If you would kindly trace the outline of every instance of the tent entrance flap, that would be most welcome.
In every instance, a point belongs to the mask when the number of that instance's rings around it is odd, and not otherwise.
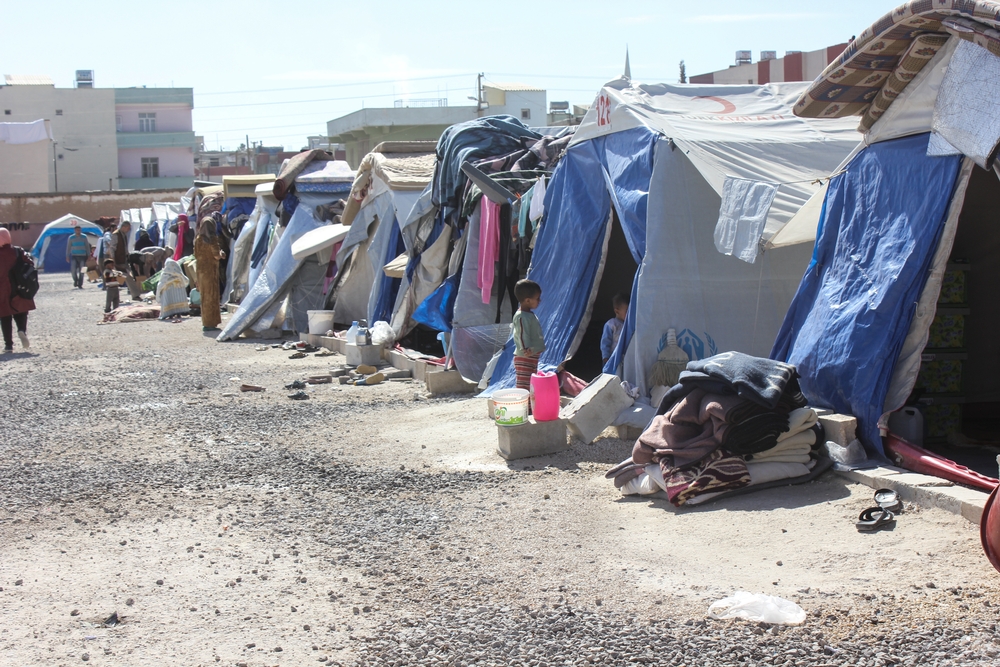
[[[619,293],[629,298],[638,266],[634,259],[616,212],[612,206],[602,261],[591,297],[590,306],[581,321],[574,346],[570,351],[570,358],[564,366],[567,371],[585,380],[589,381],[601,373],[604,363],[601,347],[601,340],[605,323],[615,317],[612,301],[614,296]]]

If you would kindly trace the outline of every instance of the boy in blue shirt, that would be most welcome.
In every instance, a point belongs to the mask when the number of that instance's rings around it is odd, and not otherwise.
[[[545,349],[544,338],[540,324],[533,310],[537,308],[540,302],[542,291],[539,284],[530,280],[519,280],[514,287],[514,293],[520,305],[519,310],[513,315],[513,337],[515,342],[514,365],[517,381],[516,388],[530,390],[530,378],[537,370],[539,356]]]
[[[629,297],[623,293],[616,293],[612,300],[615,317],[609,320],[605,323],[600,345],[602,357],[602,362],[606,364],[617,345],[622,330],[624,326],[624,322],[629,306]]]

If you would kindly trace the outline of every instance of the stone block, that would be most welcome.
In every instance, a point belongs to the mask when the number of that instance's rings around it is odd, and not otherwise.
[[[394,368],[381,369],[381,371],[386,379],[402,379],[404,378],[408,379],[412,377],[412,373],[410,370]]]
[[[569,449],[567,434],[567,422],[561,419],[539,422],[535,422],[534,417],[530,417],[526,423],[515,426],[497,426],[498,434],[498,452],[503,458],[510,460],[556,453]]]
[[[477,385],[468,381],[457,371],[443,371],[439,370],[433,371],[428,370],[425,375],[425,379],[427,390],[432,395],[452,394],[461,393],[471,393],[477,390]]]
[[[317,347],[321,347],[322,343],[322,336],[314,334],[303,333],[299,333],[299,340],[313,346]]]
[[[329,336],[319,336],[320,343],[317,345],[344,355],[345,352],[346,343],[345,339]]]
[[[834,442],[844,447],[848,446],[856,437],[857,422],[855,417],[849,415],[837,414],[827,414],[819,417],[819,422],[824,426],[826,440]]]
[[[426,362],[422,360],[413,360],[413,376],[415,380],[421,381],[425,381],[428,370],[428,366]],[[432,365],[429,370],[433,371],[441,367]]]
[[[376,366],[381,360],[381,346],[367,345],[359,346],[348,342],[345,346],[346,365],[351,366],[358,366],[364,364]]]
[[[568,421],[568,427],[573,439],[585,443],[593,442],[608,426],[613,424],[621,412],[633,404],[633,399],[621,388],[621,381],[616,375],[602,374],[596,378],[568,405],[560,410],[560,417]]]
[[[619,425],[616,426],[618,438],[622,440],[628,440],[633,441],[638,439],[645,429],[627,425]]]
[[[388,350],[387,355],[387,360],[394,368],[411,371],[411,373],[414,371],[415,361],[400,352],[393,350]]]

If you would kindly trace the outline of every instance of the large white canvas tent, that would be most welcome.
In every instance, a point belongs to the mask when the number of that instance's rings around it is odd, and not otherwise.
[[[47,272],[66,272],[70,270],[70,266],[65,257],[68,237],[73,234],[74,227],[79,225],[82,232],[90,237],[92,246],[96,246],[104,230],[98,225],[71,214],[67,214],[47,224],[32,248],[31,252],[35,259],[36,267]]]
[[[543,298],[537,313],[547,340],[541,366],[557,366],[574,355],[588,333],[593,311],[611,297],[601,285],[612,279],[632,294],[625,329],[605,370],[618,373],[646,394],[650,389],[647,376],[664,344],[667,328],[677,329],[680,345],[693,360],[731,349],[764,356],[769,349],[809,259],[808,247],[777,248],[758,256],[759,248],[796,214],[860,141],[853,121],[820,122],[794,117],[791,108],[808,83],[780,83],[761,86],[673,85],[640,85],[623,78],[605,84],[555,172],[545,197],[545,217],[539,232],[528,277],[542,284]],[[513,385],[512,342],[508,343],[493,372],[490,390]],[[624,239],[618,256],[609,251],[616,234]]]
[[[803,391],[812,404],[854,414],[859,420],[859,436],[872,453],[883,453],[878,421],[913,398],[923,405],[929,435],[956,434],[961,427],[961,403],[985,407],[995,415],[1000,399],[1000,353],[995,343],[1000,314],[993,295],[1000,280],[1000,217],[996,206],[1000,193],[995,160],[1000,142],[1000,33],[1000,2],[944,0],[903,4],[862,32],[803,94],[794,109],[798,116],[834,123],[840,118],[859,114],[865,145],[829,184],[820,207],[790,224],[771,240],[776,245],[815,239],[814,255],[772,351],[772,356],[798,365]]]
[[[410,247],[400,229],[424,189],[430,183],[434,172],[436,143],[431,141],[411,142],[382,142],[364,158],[359,166],[341,222],[351,227],[337,254],[338,278],[329,302],[333,309],[336,323],[346,324],[364,319],[372,323],[379,320],[390,320],[399,300],[407,293],[406,279],[387,275],[383,268]]]

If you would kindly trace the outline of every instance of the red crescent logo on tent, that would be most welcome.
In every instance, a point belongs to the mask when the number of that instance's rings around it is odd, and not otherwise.
[[[730,114],[736,112],[736,107],[734,104],[723,98],[714,96],[698,96],[694,99],[702,99],[711,100],[722,105],[723,109],[720,111],[713,111],[710,113],[723,114]]]

